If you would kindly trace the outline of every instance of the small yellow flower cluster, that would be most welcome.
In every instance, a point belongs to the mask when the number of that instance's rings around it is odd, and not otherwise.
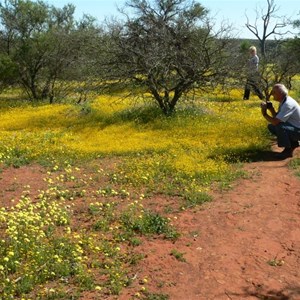
[[[74,273],[73,261],[78,262],[82,261],[83,251],[79,241],[73,242],[73,237],[65,237],[57,243],[55,237],[55,227],[68,224],[69,220],[69,216],[67,211],[63,206],[47,197],[47,193],[41,192],[39,202],[32,202],[29,196],[30,191],[26,190],[17,204],[9,209],[2,208],[0,211],[0,223],[5,225],[5,232],[0,243],[0,290],[5,290],[6,299],[10,299],[16,294],[20,293],[19,289],[22,289],[23,280],[29,286],[33,286],[38,282],[42,283],[61,274]],[[19,284],[15,284],[15,274],[22,274],[18,280]],[[30,188],[28,185],[24,188]]]

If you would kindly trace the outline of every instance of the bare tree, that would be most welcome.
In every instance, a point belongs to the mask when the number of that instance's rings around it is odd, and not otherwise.
[[[280,82],[286,84],[290,89],[291,85],[291,78],[297,74],[294,61],[294,55],[287,55],[287,42],[286,35],[290,32],[287,27],[291,24],[285,17],[278,16],[277,13],[279,10],[274,0],[267,0],[267,6],[265,10],[256,10],[256,18],[252,24],[247,16],[247,23],[245,24],[249,31],[257,38],[262,59],[261,60],[260,67],[262,86],[267,100],[269,99],[271,87],[276,83]]]
[[[226,35],[225,28],[215,33],[212,25],[207,17],[207,10],[197,2],[184,0],[156,0],[152,1],[140,0],[131,0],[126,3],[132,14],[123,22],[119,23],[115,22],[110,25],[110,38],[106,40],[111,44],[105,48],[108,53],[104,56],[103,67],[106,71],[101,73],[109,80],[126,82],[142,93],[148,92],[166,115],[173,112],[178,101],[184,97],[182,96],[195,88],[208,88],[210,84],[217,83],[229,74],[226,63],[228,52],[226,51],[230,41]]]
[[[262,8],[259,12],[256,8],[256,18],[253,23],[250,23],[248,16],[246,16],[247,20],[246,26],[250,32],[254,34],[254,36],[258,39],[261,53],[261,55],[265,58],[267,54],[266,51],[266,43],[268,38],[273,37],[283,37],[290,31],[286,30],[283,32],[280,30],[287,28],[288,24],[289,24],[285,18],[276,15],[279,9],[275,3],[275,0],[267,0],[267,7],[265,12]],[[258,24],[260,19],[262,21],[262,25]]]

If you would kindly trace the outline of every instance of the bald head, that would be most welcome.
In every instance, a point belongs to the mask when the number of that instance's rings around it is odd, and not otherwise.
[[[273,96],[274,100],[281,102],[288,94],[288,89],[282,84],[278,84],[280,83],[276,84],[275,84],[272,89],[271,94]]]

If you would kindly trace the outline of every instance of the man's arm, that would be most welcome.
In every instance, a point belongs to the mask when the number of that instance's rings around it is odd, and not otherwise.
[[[268,109],[267,104],[268,103],[262,102],[261,105],[261,110],[262,114],[267,121],[275,126],[279,124],[281,121],[280,119],[276,118],[276,114],[277,114],[273,106],[269,107]],[[268,114],[268,110],[270,111],[271,115]]]

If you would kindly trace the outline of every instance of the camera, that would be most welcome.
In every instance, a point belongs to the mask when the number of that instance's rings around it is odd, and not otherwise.
[[[267,109],[271,109],[273,107],[272,102],[268,101],[266,102],[267,108]]]

